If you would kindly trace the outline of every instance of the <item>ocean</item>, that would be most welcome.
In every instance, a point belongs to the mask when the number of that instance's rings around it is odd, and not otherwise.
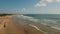
[[[54,28],[60,30],[60,14],[24,14],[20,16],[23,18],[31,21],[32,21],[36,23],[38,23],[49,26],[52,28]]]

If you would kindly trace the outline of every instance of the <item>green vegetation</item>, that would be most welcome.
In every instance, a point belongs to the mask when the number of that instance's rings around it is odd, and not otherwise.
[[[14,14],[0,14],[0,16],[3,16],[12,15]]]

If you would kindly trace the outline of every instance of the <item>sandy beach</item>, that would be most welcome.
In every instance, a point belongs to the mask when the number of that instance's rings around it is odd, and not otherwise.
[[[20,24],[19,24],[15,21],[14,20],[12,17],[14,16],[6,16],[4,17],[0,17],[1,19],[0,20],[4,20],[0,23],[2,23],[0,26],[2,25],[2,27],[0,27],[1,29],[0,30],[0,34],[43,34],[43,33],[37,30],[30,26],[26,25],[27,24],[21,21],[20,20]]]
[[[44,25],[39,22],[36,23],[36,22],[30,21],[29,20],[17,16],[13,17],[15,22],[19,22],[15,24],[21,24],[24,25],[26,31],[27,31],[32,34],[32,33],[35,32],[34,34],[42,33],[41,34],[60,34],[60,30],[54,28],[51,28],[50,26]],[[35,32],[35,30],[37,31]],[[32,32],[32,31],[34,31]],[[21,23],[22,22],[22,23]],[[29,30],[29,31],[28,31]],[[30,31],[30,32],[29,31]],[[32,33],[31,33],[32,32]]]
[[[46,26],[39,23],[34,23],[36,22],[29,21],[25,19],[23,19],[19,17],[19,18],[15,15],[9,15],[11,16],[6,16],[0,17],[0,34],[60,34],[60,30],[55,29],[50,27],[51,26]]]
[[[25,32],[24,32],[22,27],[18,27],[13,22],[12,16],[6,16],[6,17],[2,17],[1,21],[3,19],[5,21],[2,22],[3,23],[2,25],[3,25],[0,30],[0,34],[25,34]],[[5,23],[5,28],[3,24]],[[5,22],[3,23],[3,22]]]

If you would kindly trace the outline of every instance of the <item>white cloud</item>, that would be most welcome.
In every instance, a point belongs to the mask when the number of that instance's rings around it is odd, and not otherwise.
[[[57,0],[57,2],[60,2],[60,0]]]
[[[51,2],[55,2],[55,0],[46,0],[44,1]]]
[[[59,2],[60,2],[60,0],[42,0],[36,4],[35,7],[47,6],[48,3]]]
[[[20,10],[20,14],[30,14],[32,12],[30,10],[26,8],[23,8]]]
[[[22,12],[26,11],[26,8],[24,8],[20,11],[24,11]]]
[[[42,6],[47,6],[45,1],[41,2],[43,1],[41,1],[34,6],[39,6],[37,7]]]

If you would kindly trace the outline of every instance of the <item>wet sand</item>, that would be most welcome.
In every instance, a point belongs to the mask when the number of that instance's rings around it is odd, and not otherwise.
[[[25,27],[25,31],[27,31],[32,34],[31,32],[32,32],[33,29],[33,32],[35,32],[34,34],[36,33],[39,33],[40,32],[41,34],[60,34],[60,30],[52,28],[50,26],[44,25],[43,24],[40,24],[40,22],[37,22],[37,23],[36,22],[33,22],[26,19],[20,18],[20,17],[19,18],[16,16],[14,17],[14,20],[15,22],[19,22],[15,24],[21,24],[27,27]],[[34,26],[31,26],[29,24],[35,25]],[[35,32],[35,30],[37,31]],[[22,23],[21,23],[22,22]],[[25,24],[26,24],[26,25]],[[26,29],[27,28],[27,29]],[[35,29],[35,30],[34,29]],[[29,30],[29,31],[28,30]],[[30,31],[30,32],[29,32]]]

